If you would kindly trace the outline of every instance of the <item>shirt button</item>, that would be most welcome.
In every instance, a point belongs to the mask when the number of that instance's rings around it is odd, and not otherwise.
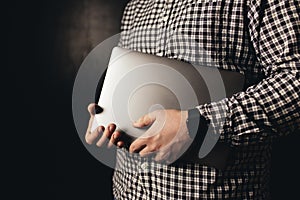
[[[143,183],[139,178],[138,182],[141,186]]]
[[[143,170],[147,170],[149,165],[147,164],[149,163],[145,162],[141,164],[141,167]]]
[[[164,16],[163,19],[164,22],[168,21],[168,16]]]
[[[162,57],[163,56],[163,52],[161,51],[155,55],[160,56]]]

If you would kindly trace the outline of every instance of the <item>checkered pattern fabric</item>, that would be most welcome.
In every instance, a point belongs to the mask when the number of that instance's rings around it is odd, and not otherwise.
[[[117,155],[117,165],[113,178],[113,190],[115,199],[269,199],[270,156],[272,139],[281,135],[287,134],[300,127],[300,56],[299,52],[300,44],[300,6],[297,0],[197,0],[131,0],[125,9],[122,21],[120,46],[150,54],[186,61],[195,64],[203,63],[207,57],[214,62],[215,66],[227,70],[236,71],[244,74],[246,78],[246,85],[245,90],[220,101],[198,106],[200,113],[206,118],[210,120],[213,128],[212,134],[219,134],[221,141],[228,142],[234,149],[233,162],[223,170],[197,164],[188,164],[180,166],[168,166],[152,162],[146,158],[140,158],[135,155],[129,155],[126,150],[120,149]]]

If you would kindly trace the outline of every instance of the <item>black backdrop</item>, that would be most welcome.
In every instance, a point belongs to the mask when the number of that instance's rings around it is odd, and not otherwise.
[[[112,170],[103,165],[92,157],[83,146],[76,132],[73,121],[71,104],[73,83],[79,66],[89,51],[103,40],[119,32],[120,21],[122,12],[127,0],[53,0],[51,1],[14,1],[4,6],[4,23],[8,34],[4,38],[7,65],[2,76],[5,80],[4,89],[8,102],[3,106],[5,110],[9,111],[7,115],[9,128],[13,127],[18,132],[17,137],[14,141],[22,148],[13,153],[10,159],[16,162],[13,166],[12,176],[16,175],[16,180],[12,182],[12,193],[28,194],[39,199],[111,199],[111,178]],[[297,192],[299,176],[298,170],[300,166],[298,162],[299,140],[299,134],[294,134],[277,141],[274,146],[271,188],[273,199],[291,199]],[[17,119],[18,125],[14,122],[16,112],[22,116]],[[34,187],[28,187],[30,182],[34,182]]]

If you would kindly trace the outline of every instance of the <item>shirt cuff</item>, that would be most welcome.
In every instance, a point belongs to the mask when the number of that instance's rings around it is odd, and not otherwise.
[[[227,98],[224,99],[220,101],[201,105],[200,105],[196,107],[198,110],[200,114],[205,120],[209,122],[208,129],[209,134],[213,134],[211,136],[215,138],[219,138],[219,140],[230,139],[231,128],[230,124],[230,118],[229,103]]]
[[[186,121],[187,126],[189,135],[193,140],[197,142],[197,144],[201,146],[206,135],[210,121],[201,115],[198,109],[199,108],[196,108],[188,110],[188,117]]]

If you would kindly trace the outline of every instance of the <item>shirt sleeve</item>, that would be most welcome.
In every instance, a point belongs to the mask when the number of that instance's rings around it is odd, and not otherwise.
[[[136,10],[135,12],[136,6],[136,0],[130,0],[126,5],[124,9],[121,22],[120,33],[120,37],[118,45],[119,47],[128,48],[130,47],[130,38],[131,38],[130,34],[132,33],[131,30],[131,25],[134,21],[135,17]]]
[[[295,0],[279,1],[269,0],[264,2],[257,1],[253,1],[249,7],[248,16],[249,21],[248,28],[253,46],[255,50],[257,58],[265,74],[265,78],[257,84],[248,88],[243,92],[238,93],[229,98],[224,99],[220,101],[198,106],[200,114],[210,121],[212,129],[211,133],[220,136],[219,140],[224,140],[234,146],[241,145],[248,145],[260,142],[264,140],[268,137],[276,137],[290,133],[300,128],[300,52],[300,9],[299,1]]]

